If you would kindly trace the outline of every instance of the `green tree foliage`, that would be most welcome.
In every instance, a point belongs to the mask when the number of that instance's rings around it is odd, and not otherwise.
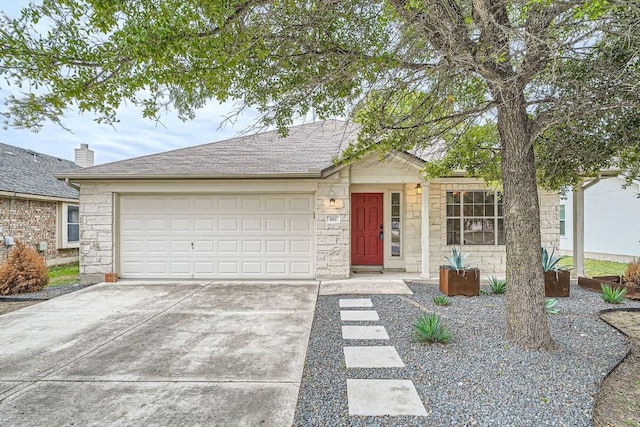
[[[636,0],[331,0],[44,0],[42,4],[28,6],[19,16],[0,19],[0,71],[6,83],[20,86],[25,95],[8,98],[4,125],[37,129],[46,119],[60,123],[66,109],[97,112],[102,122],[116,122],[118,107],[125,102],[139,106],[144,116],[157,120],[166,107],[174,108],[187,120],[209,100],[239,99],[262,113],[261,122],[285,130],[293,118],[314,109],[319,117],[350,116],[362,124],[361,136],[342,161],[348,161],[373,151],[385,153],[401,150],[431,155],[435,162],[425,172],[437,176],[459,168],[494,180],[501,176],[504,195],[507,263],[507,338],[525,348],[548,349],[552,344],[544,309],[537,180],[555,188],[575,181],[580,173],[594,172],[601,167],[625,167],[637,172],[640,155],[637,141],[640,20],[640,6]]]

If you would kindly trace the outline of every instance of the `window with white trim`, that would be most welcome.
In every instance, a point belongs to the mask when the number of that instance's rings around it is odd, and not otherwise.
[[[504,245],[504,220],[502,195],[496,192],[483,190],[481,191],[447,191],[446,196],[446,221],[447,233],[446,240],[448,245]]]
[[[65,204],[62,205],[61,220],[61,238],[62,248],[72,248],[79,247],[80,236],[79,205]]]

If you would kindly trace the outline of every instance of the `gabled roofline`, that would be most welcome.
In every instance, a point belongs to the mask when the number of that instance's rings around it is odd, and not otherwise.
[[[408,162],[413,166],[417,168],[422,168],[425,164],[427,162],[407,152],[402,151],[400,152],[395,152],[389,153],[389,156],[398,157]],[[336,166],[335,165],[325,169],[322,172],[322,179],[329,176],[358,161],[363,160],[361,159],[357,160],[352,163],[341,164]],[[372,153],[364,158],[369,157],[374,155],[377,153]]]

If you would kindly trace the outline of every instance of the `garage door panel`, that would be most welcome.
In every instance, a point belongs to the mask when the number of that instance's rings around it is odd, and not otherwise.
[[[239,230],[239,223],[237,218],[221,218],[217,220],[218,224],[218,230],[221,232],[235,232]]]
[[[265,220],[266,226],[266,230],[270,232],[280,232],[287,231],[287,220],[284,218],[269,218]]]
[[[239,264],[238,262],[230,261],[222,261],[218,263],[218,273],[221,275],[232,275],[237,276],[239,272]]]
[[[241,221],[241,232],[250,232],[263,231],[263,220],[259,218],[242,218]]]
[[[218,243],[218,253],[222,255],[235,254],[239,254],[239,242],[236,240],[219,240]]]
[[[242,242],[242,252],[245,254],[251,254],[255,253],[262,254],[263,250],[262,245],[263,242],[259,240],[246,240]]]
[[[313,278],[313,247],[312,240],[315,228],[313,216],[314,199],[312,195],[241,195],[143,196],[121,195],[120,237],[121,276],[132,278],[255,278],[263,277],[280,278],[294,277],[301,278]]]
[[[306,235],[311,232],[313,225],[311,219],[307,218],[294,218],[290,220],[290,231],[294,233],[301,233]]]
[[[313,213],[313,204],[312,198],[306,197],[298,197],[294,196],[289,198],[289,211],[296,213]]]
[[[266,252],[269,254],[285,254],[287,250],[287,244],[286,240],[270,240],[266,241]]]
[[[241,200],[241,210],[245,212],[258,212],[264,210],[263,203],[263,197],[243,197]]]
[[[217,212],[235,212],[239,210],[239,202],[238,198],[234,197],[217,197]]]

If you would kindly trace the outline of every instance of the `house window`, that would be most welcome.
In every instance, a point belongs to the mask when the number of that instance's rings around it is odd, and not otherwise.
[[[60,227],[61,237],[59,240],[61,243],[61,248],[74,248],[79,247],[80,235],[79,207],[76,205],[66,204],[62,204],[61,221]]]
[[[446,207],[447,245],[504,245],[504,224],[502,196],[498,193],[490,191],[457,191],[446,193]]]
[[[565,236],[566,228],[565,208],[565,205],[560,205],[560,236]]]
[[[391,256],[395,258],[401,257],[401,193],[397,192],[392,192],[391,195]]]

